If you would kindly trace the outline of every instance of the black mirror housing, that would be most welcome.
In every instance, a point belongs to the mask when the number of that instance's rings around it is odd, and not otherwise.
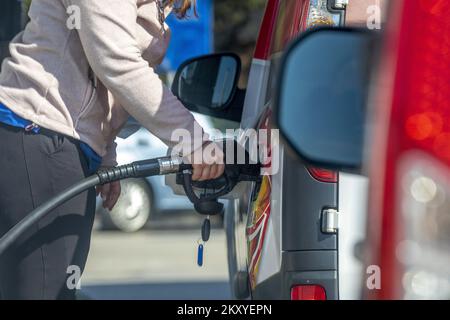
[[[232,53],[222,53],[202,56],[187,61],[180,66],[175,76],[172,86],[172,91],[185,106],[185,107],[191,111],[214,117],[240,122],[242,116],[244,97],[243,90],[240,90],[237,85],[240,76],[241,68],[241,61],[239,57]]]

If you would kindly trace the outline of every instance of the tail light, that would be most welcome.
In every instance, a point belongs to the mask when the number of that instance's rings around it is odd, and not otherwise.
[[[338,181],[338,173],[335,171],[333,171],[325,169],[311,167],[307,167],[308,171],[311,175],[312,177],[321,182],[330,183],[337,183]]]
[[[369,237],[373,251],[367,263],[379,265],[381,272],[381,289],[367,291],[369,298],[384,299],[450,299],[450,194],[450,18],[450,2],[446,0],[405,0],[394,2],[386,50],[385,65],[382,69],[382,87],[386,89],[377,93],[384,101],[376,106],[376,119],[386,119],[377,124],[375,135],[378,157],[371,170],[372,185],[374,193],[371,207],[375,209],[369,216]],[[386,128],[380,123],[387,123]]]
[[[326,300],[326,293],[324,288],[320,286],[316,285],[298,285],[300,286],[296,286],[291,289],[291,300]]]
[[[450,293],[450,177],[449,168],[442,165],[439,160],[434,159],[425,154],[419,153],[411,153],[403,158],[399,164],[399,173],[398,190],[399,196],[398,211],[400,215],[398,219],[399,227],[404,228],[398,242],[396,250],[396,258],[401,266],[403,274],[401,282],[404,299],[450,299]]]

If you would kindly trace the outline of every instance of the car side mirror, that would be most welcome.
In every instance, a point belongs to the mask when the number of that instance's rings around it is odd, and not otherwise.
[[[323,28],[308,32],[295,41],[286,52],[280,69],[278,90],[276,94],[275,111],[275,127],[279,128],[282,139],[295,154],[302,160],[310,165],[342,171],[360,171],[362,165],[365,130],[366,106],[370,75],[371,57],[373,50],[373,37],[369,31],[346,28]]]
[[[241,120],[243,103],[236,97],[239,90],[237,86],[241,70],[241,60],[237,55],[229,53],[223,53],[203,56],[189,60],[181,65],[175,76],[172,87],[172,91],[186,107],[191,111],[214,117],[237,121]]]

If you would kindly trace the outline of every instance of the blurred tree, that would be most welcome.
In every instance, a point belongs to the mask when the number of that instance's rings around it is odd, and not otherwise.
[[[29,6],[30,8],[31,2],[33,0],[25,0],[23,1],[24,5],[25,11],[28,12]]]
[[[240,86],[245,87],[247,82],[248,74],[253,54],[260,25],[267,0],[214,0],[215,10],[215,48],[216,52],[229,51],[236,53],[241,57],[243,65],[243,69]]]

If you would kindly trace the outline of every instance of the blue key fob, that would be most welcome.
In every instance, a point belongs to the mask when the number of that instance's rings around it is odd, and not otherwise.
[[[203,258],[204,248],[203,244],[199,244],[198,249],[197,263],[199,267],[202,267],[203,265]]]

